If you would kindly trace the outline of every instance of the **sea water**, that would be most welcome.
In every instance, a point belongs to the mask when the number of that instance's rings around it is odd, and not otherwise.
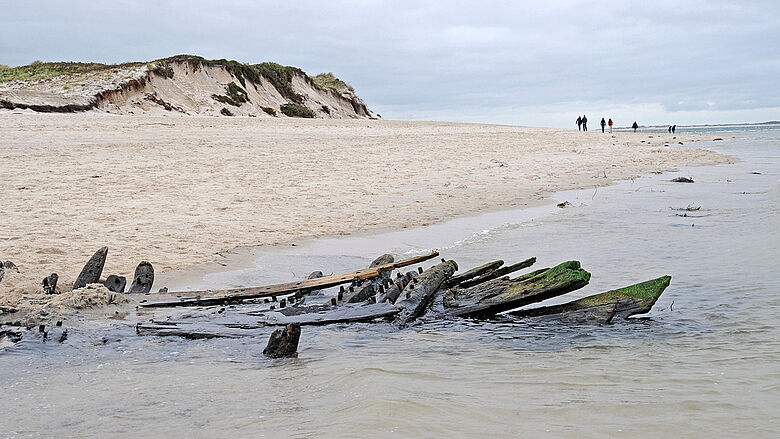
[[[555,194],[555,202],[570,202],[564,209],[554,205],[456,219],[442,224],[373,235],[312,240],[281,247],[255,249],[251,268],[213,273],[168,287],[212,288],[229,285],[255,285],[303,278],[312,270],[337,273],[366,266],[374,256],[389,252],[400,258],[436,249],[465,269],[499,258],[510,264],[536,255],[536,269],[576,258],[593,275],[589,286],[547,303],[558,303],[668,274],[673,281],[646,318],[599,326],[536,325],[508,319],[488,322],[453,321],[397,330],[385,323],[303,327],[298,359],[268,360],[261,355],[267,338],[192,340],[136,336],[131,325],[141,317],[91,323],[73,329],[64,344],[27,341],[0,351],[0,437],[301,437],[687,437],[778,437],[780,430],[780,132],[776,127],[700,129],[722,135],[725,141],[698,145],[739,157],[738,164],[680,169],[669,174],[643,176],[617,184]],[[678,175],[694,178],[694,184],[669,182]]]

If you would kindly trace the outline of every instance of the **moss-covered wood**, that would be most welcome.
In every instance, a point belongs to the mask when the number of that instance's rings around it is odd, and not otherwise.
[[[524,318],[542,317],[580,323],[593,323],[602,324],[609,323],[615,318],[627,318],[633,315],[648,313],[670,282],[671,276],[663,276],[655,279],[599,294],[590,296],[565,304],[517,311],[509,314]]]
[[[582,269],[578,261],[569,261],[552,268],[540,270],[514,279],[501,278],[486,282],[470,288],[454,288],[445,293],[442,299],[443,314],[447,316],[473,317],[482,318],[561,295],[583,287],[589,282],[590,273]]]

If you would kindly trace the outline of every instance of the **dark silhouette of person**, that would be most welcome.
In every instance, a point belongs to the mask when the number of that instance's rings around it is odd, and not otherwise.
[[[601,127],[602,131],[603,134],[605,131],[606,122],[604,118],[602,118],[600,122]]]
[[[676,125],[673,125],[671,128],[671,132],[674,133],[675,133],[676,129]]]
[[[576,123],[578,127],[578,131],[581,131],[582,123],[582,117],[580,116],[578,116],[577,120],[576,118]]]
[[[634,133],[635,133],[639,126],[638,125],[636,121],[635,120],[632,126],[632,127],[634,131]]]
[[[609,133],[612,133],[613,131],[613,122],[611,118],[608,121],[608,125],[610,130]]]
[[[582,122],[583,131],[587,131],[587,119],[586,115],[583,115],[581,120]]]
[[[672,133],[672,126],[669,126],[668,128],[668,132],[671,133]]]

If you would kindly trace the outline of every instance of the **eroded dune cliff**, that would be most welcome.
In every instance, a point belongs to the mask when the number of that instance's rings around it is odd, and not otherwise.
[[[189,55],[181,55],[146,63],[129,63],[118,65],[71,63],[36,63],[20,67],[0,67],[0,109],[27,109],[40,112],[70,112],[97,111],[118,114],[163,114],[231,116],[344,118],[377,118],[348,85],[329,73],[311,77],[298,68],[271,63],[247,64],[225,60],[211,60]]]

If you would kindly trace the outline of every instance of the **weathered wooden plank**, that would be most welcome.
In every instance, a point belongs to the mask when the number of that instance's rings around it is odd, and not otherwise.
[[[513,279],[506,277],[497,279],[466,289],[454,288],[445,293],[442,299],[443,309],[438,310],[446,316],[453,316],[482,318],[487,317],[532,303],[538,302],[573,291],[587,285],[591,274],[581,268],[579,261],[569,261],[549,269],[538,270],[532,273]]]
[[[371,268],[317,278],[258,287],[247,287],[219,290],[193,291],[158,293],[146,293],[151,299],[143,299],[139,301],[140,306],[145,307],[203,306],[216,305],[228,303],[236,303],[246,299],[292,294],[298,291],[307,291],[335,286],[358,280],[370,279],[376,277],[385,272],[422,262],[438,256],[439,252],[432,252],[419,256]]]
[[[462,288],[468,288],[509,274],[531,266],[536,262],[536,258],[533,257],[523,261],[512,265],[501,267],[480,276],[479,277],[461,282],[458,286]]]
[[[337,305],[319,305],[293,311],[289,311],[279,310],[252,312],[246,314],[258,317],[257,325],[285,325],[293,323],[304,325],[323,325],[339,323],[364,322],[394,316],[400,312],[400,308],[386,302],[377,304],[360,303]],[[242,325],[242,327],[248,328],[253,326]]]
[[[671,276],[664,276],[626,287],[587,297],[564,304],[516,311],[509,313],[514,316],[522,318],[538,318],[542,320],[559,320],[563,322],[605,324],[609,323],[615,318],[627,318],[633,315],[648,313],[670,282]]]
[[[402,327],[424,314],[434,295],[446,281],[457,269],[457,265],[455,261],[449,260],[441,263],[425,271],[417,277],[405,287],[395,305],[402,310],[395,319],[395,323]]]
[[[262,336],[270,333],[269,329],[263,328],[239,328],[222,325],[208,324],[189,324],[158,322],[149,322],[136,324],[136,333],[140,336],[174,336],[192,339],[229,338],[238,338],[250,336]]]
[[[497,269],[504,264],[504,260],[496,260],[471,269],[463,273],[453,276],[446,281],[445,287],[450,288],[456,286],[465,281],[484,275]]]

